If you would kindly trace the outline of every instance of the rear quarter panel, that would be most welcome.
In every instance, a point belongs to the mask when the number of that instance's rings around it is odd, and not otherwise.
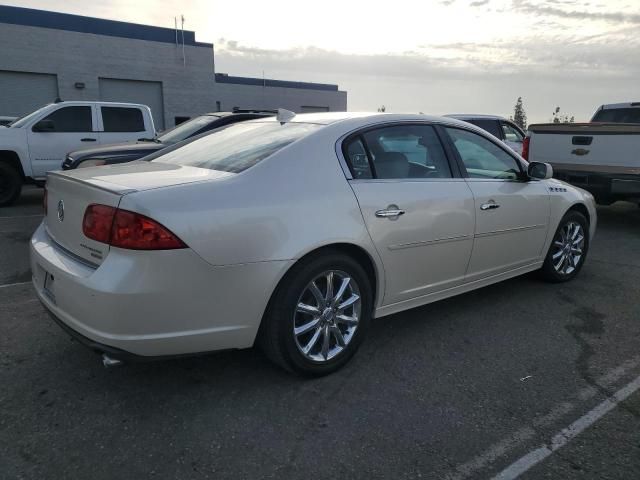
[[[330,128],[325,128],[287,147],[244,172],[223,179],[146,191],[124,196],[120,207],[142,213],[161,222],[212,265],[228,265],[258,262],[297,259],[316,248],[333,243],[351,243],[364,248],[379,266],[378,259],[365,226],[358,204],[341,168],[335,152],[335,137]]]

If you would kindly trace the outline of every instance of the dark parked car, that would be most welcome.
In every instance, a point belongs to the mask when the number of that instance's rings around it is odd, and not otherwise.
[[[272,116],[277,112],[270,111],[237,111],[231,112],[220,112],[204,114],[191,119],[163,132],[154,139],[141,139],[136,142],[128,142],[101,146],[79,150],[68,153],[62,165],[62,170],[67,170],[85,167],[116,164],[134,161],[185,140],[215,129],[227,126],[231,124],[243,121]]]
[[[475,125],[490,133],[501,140],[517,153],[522,155],[523,140],[526,135],[522,129],[512,121],[499,116],[493,115],[465,114],[453,114],[445,116],[468,122]]]

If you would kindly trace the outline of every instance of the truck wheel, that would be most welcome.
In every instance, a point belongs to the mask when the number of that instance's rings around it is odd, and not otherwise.
[[[0,207],[10,205],[15,202],[20,195],[23,181],[19,172],[15,168],[8,164],[4,163],[0,163]]]

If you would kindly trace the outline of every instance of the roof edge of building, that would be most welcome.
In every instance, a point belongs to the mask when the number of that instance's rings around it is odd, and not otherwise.
[[[256,86],[272,87],[293,88],[326,91],[338,91],[338,85],[308,82],[282,80],[237,76],[232,76],[225,73],[215,73],[215,79],[216,83]]]
[[[176,30],[172,28],[160,27],[72,14],[12,6],[0,5],[0,23],[12,24],[16,25],[45,28],[100,35],[166,43],[175,43],[177,38],[179,43],[182,43],[182,31],[178,30],[179,34],[176,38]],[[191,46],[213,48],[213,44],[195,41],[195,32],[184,30],[184,45]]]

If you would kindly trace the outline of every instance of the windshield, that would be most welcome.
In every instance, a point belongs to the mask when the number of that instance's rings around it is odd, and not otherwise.
[[[260,123],[248,122],[233,124],[226,128],[207,135],[159,157],[152,161],[198,167],[235,173],[242,172],[288,145],[317,129],[323,125],[300,123],[289,123],[282,125],[277,122]]]
[[[630,123],[640,123],[640,108],[617,108],[613,109],[605,109],[597,112],[591,122]]]
[[[211,115],[202,115],[194,118],[180,124],[160,134],[157,139],[160,142],[167,144],[172,144],[186,139],[193,135],[202,128],[219,119],[219,116]]]
[[[42,111],[48,108],[52,104],[48,104],[24,116],[17,119],[8,125],[9,128],[21,128],[33,118],[41,114]]]

